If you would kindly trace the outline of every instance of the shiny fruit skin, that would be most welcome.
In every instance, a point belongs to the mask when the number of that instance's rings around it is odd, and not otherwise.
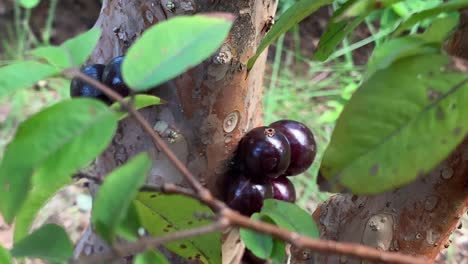
[[[247,175],[252,176],[254,180],[261,181],[270,178],[275,178],[283,174],[289,166],[290,160],[290,146],[285,136],[280,132],[276,131],[272,128],[263,126],[252,129],[242,139],[240,143],[238,153],[237,153]]]
[[[291,151],[291,159],[290,164],[286,171],[285,176],[292,176],[297,175],[305,171],[310,167],[314,160],[316,155],[316,143],[313,134],[310,129],[303,124],[299,122],[291,120],[281,120],[271,124],[270,126],[285,135],[289,142]]]
[[[247,216],[251,216],[254,212],[259,212],[262,208],[264,199],[271,198],[273,197],[271,183],[267,182],[257,183],[248,178],[243,175],[239,175],[230,181],[227,189],[226,202],[229,207],[240,212],[242,214]]]
[[[279,177],[275,179],[271,180],[271,182],[273,190],[273,198],[275,199],[293,203],[296,201],[296,195],[295,188],[293,184],[288,178],[283,176],[284,177]]]
[[[106,96],[98,89],[77,78],[73,78],[71,82],[70,89],[70,97],[89,97],[98,99],[108,103],[110,102],[109,98]],[[80,71],[86,75],[98,81],[101,81],[105,65],[99,64],[91,64],[93,65],[88,65],[81,68]]]
[[[102,79],[104,84],[105,84],[121,95],[123,97],[127,97],[130,93],[130,89],[125,83],[123,79],[121,70],[123,61],[125,56],[120,56],[111,60],[106,66],[103,73]]]

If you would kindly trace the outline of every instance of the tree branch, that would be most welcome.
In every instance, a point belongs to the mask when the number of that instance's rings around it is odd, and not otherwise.
[[[140,191],[155,192],[159,192],[167,194],[179,194],[193,198],[199,200],[199,196],[191,190],[183,187],[178,186],[174,184],[168,183],[169,184],[164,184],[161,186],[149,185],[145,185],[140,188]]]
[[[199,196],[191,190],[171,183],[166,183],[161,186],[151,185],[144,185],[138,190],[141,192],[159,192],[167,194],[179,194],[193,198],[199,200]],[[100,185],[103,183],[101,179],[95,176],[80,172],[75,174],[71,177],[74,179],[86,179]]]
[[[64,71],[65,75],[78,78],[87,83],[95,87],[101,91],[111,99],[120,103],[122,107],[128,111],[137,121],[143,129],[152,139],[155,144],[168,158],[183,175],[190,185],[200,196],[201,200],[214,209],[220,209],[218,204],[214,202],[213,196],[209,190],[202,186],[200,182],[197,179],[174,154],[164,141],[154,130],[151,126],[137,110],[123,100],[124,98],[110,88],[98,81],[84,74],[75,68]]]
[[[223,202],[215,198],[208,189],[202,186],[195,176],[185,167],[144,118],[135,108],[125,102],[121,96],[105,85],[89,77],[82,73],[77,69],[70,69],[65,72],[65,74],[72,77],[76,77],[100,90],[110,98],[120,103],[137,121],[153,140],[156,146],[160,148],[174,165],[184,176],[196,193],[191,192],[175,185],[166,185],[162,188],[156,187],[152,190],[172,192],[184,195],[197,199],[213,209],[217,213],[218,221],[212,225],[195,229],[185,230],[157,238],[144,238],[135,243],[124,245],[116,246],[114,251],[128,255],[136,254],[152,247],[168,242],[195,236],[202,234],[219,230],[232,226],[242,227],[270,235],[288,242],[293,245],[298,247],[310,249],[317,252],[326,253],[332,253],[355,257],[372,261],[378,261],[387,263],[408,264],[423,264],[428,262],[424,258],[409,256],[397,253],[380,251],[376,249],[358,244],[337,242],[329,240],[322,240],[309,238],[268,223],[253,220],[238,213],[232,210]],[[87,257],[83,257],[73,263],[98,263],[115,258],[120,257],[114,252],[110,252],[106,254]]]
[[[221,230],[227,227],[230,223],[225,220],[220,219],[213,223],[202,227],[184,230],[158,237],[144,237],[137,241],[137,242],[124,245],[117,245],[113,248],[114,250],[104,254],[82,257],[69,263],[73,264],[90,264],[107,263],[118,258],[139,253],[149,249],[153,249],[160,245],[170,242],[210,233]]]
[[[265,222],[255,221],[229,209],[223,213],[223,216],[227,218],[231,224],[237,226],[257,231],[261,233],[268,234],[287,242],[298,248],[307,248],[319,253],[332,254],[339,254],[371,261],[376,261],[385,263],[414,264],[423,264],[428,262],[423,258],[383,251],[359,244],[353,243],[338,242],[330,240],[313,239],[274,225]]]

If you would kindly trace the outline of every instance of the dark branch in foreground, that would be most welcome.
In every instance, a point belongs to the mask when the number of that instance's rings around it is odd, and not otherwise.
[[[100,90],[111,99],[120,103],[122,107],[132,115],[152,139],[158,149],[163,151],[174,165],[183,175],[195,192],[171,184],[160,187],[151,186],[150,190],[185,195],[197,199],[215,211],[218,220],[214,224],[200,228],[190,229],[155,238],[143,238],[134,243],[114,246],[115,250],[107,254],[81,258],[71,263],[76,264],[83,264],[100,263],[126,255],[132,255],[165,243],[220,230],[232,226],[242,227],[270,235],[283,240],[299,248],[307,248],[319,253],[332,254],[340,254],[367,260],[387,263],[408,264],[424,264],[428,262],[424,258],[405,255],[398,253],[381,251],[377,249],[361,245],[362,244],[345,243],[328,240],[313,239],[265,222],[255,221],[232,210],[224,203],[213,196],[209,190],[205,188],[180,160],[176,156],[139,112],[132,106],[126,103],[121,96],[105,85],[87,76],[76,69],[70,69],[65,72],[66,75],[79,78]]]

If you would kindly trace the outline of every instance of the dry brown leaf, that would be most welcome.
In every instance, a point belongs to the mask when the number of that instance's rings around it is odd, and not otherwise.
[[[241,263],[241,260],[245,250],[245,244],[241,241],[240,237],[239,228],[230,228],[223,233],[222,254],[222,264],[237,264]]]

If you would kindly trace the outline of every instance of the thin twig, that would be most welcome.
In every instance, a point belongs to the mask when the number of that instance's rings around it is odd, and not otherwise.
[[[329,254],[330,253],[339,254],[374,261],[378,261],[387,263],[406,264],[422,264],[428,262],[424,258],[405,255],[398,253],[381,251],[376,249],[358,244],[338,242],[329,240],[322,240],[309,238],[271,224],[264,222],[256,221],[242,215],[237,212],[232,210],[224,203],[214,197],[208,189],[204,188],[196,178],[168,147],[160,137],[151,127],[151,126],[137,110],[130,105],[124,102],[122,97],[108,87],[82,73],[76,69],[71,69],[65,72],[68,75],[79,78],[100,90],[110,98],[120,103],[137,121],[151,137],[156,145],[167,155],[169,159],[182,174],[196,192],[194,193],[175,185],[168,185],[162,188],[152,187],[156,190],[161,191],[165,190],[172,193],[177,193],[189,196],[199,200],[213,209],[217,214],[218,220],[215,224],[202,228],[186,230],[156,238],[145,238],[130,244],[116,246],[116,252],[123,253],[130,255],[139,253],[148,248],[156,246],[167,242],[174,241],[207,233],[222,229],[231,226],[237,226],[267,234],[286,241],[299,248],[307,248],[317,252]],[[106,254],[80,258],[72,264],[80,263],[85,264],[99,263],[119,257],[115,252],[110,252]]]
[[[162,186],[150,185],[145,185],[140,188],[140,191],[145,192],[159,192],[167,194],[179,194],[193,198],[198,200],[200,198],[199,197],[196,193],[189,189],[172,184],[168,183],[170,184],[163,184]]]
[[[255,221],[236,212],[231,210],[227,210],[223,212],[223,217],[228,218],[232,225],[233,225],[257,231],[261,233],[268,234],[287,242],[299,248],[307,248],[319,253],[328,254],[339,254],[351,257],[361,258],[367,260],[389,263],[410,264],[423,264],[427,263],[427,259],[396,253],[383,251],[356,243],[336,242],[337,241],[313,239],[274,225],[265,222]]]
[[[143,252],[148,249],[153,249],[160,245],[170,242],[210,233],[222,230],[229,226],[229,222],[223,219],[220,219],[209,225],[197,228],[183,230],[159,237],[142,237],[141,239],[134,243],[123,245],[115,245],[114,250],[106,253],[97,255],[82,257],[69,263],[74,264],[88,264],[107,263],[119,257],[115,252],[119,252],[119,255],[126,256],[137,254]]]
[[[197,179],[177,157],[170,149],[159,135],[155,132],[151,126],[139,112],[133,107],[125,102],[123,97],[102,83],[80,72],[78,69],[73,68],[63,72],[67,75],[78,78],[87,83],[95,87],[101,91],[111,99],[120,103],[136,120],[148,134],[156,145],[168,158],[183,175],[193,189],[200,195],[200,199],[212,207],[216,208],[217,204],[213,203],[214,199],[210,191],[203,187]]]
[[[199,198],[197,194],[193,191],[187,188],[182,187],[171,183],[167,183],[160,186],[156,185],[144,185],[138,190],[141,192],[159,192],[167,194],[179,194],[193,198],[198,200]],[[95,176],[90,175],[85,173],[80,172],[75,174],[71,177],[74,179],[86,179],[91,181],[95,183],[96,184],[100,185],[103,183],[101,179]]]

